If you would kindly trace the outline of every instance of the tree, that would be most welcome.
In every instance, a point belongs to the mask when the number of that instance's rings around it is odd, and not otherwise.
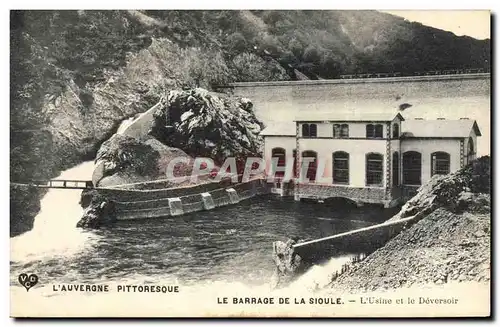
[[[238,54],[244,52],[247,48],[247,42],[243,35],[242,34],[238,32],[233,32],[227,39],[228,47],[230,52],[234,54]]]
[[[297,58],[302,58],[303,50],[304,52],[304,47],[302,43],[298,40],[295,38],[293,38],[289,41],[288,48]]]
[[[326,52],[323,56],[320,63],[322,75],[324,77],[331,78],[335,78],[339,76],[341,71],[342,71],[342,64],[340,59],[331,52]]]
[[[303,59],[304,62],[314,63],[318,63],[319,65],[322,55],[322,51],[316,47],[312,45],[310,45],[304,50]]]

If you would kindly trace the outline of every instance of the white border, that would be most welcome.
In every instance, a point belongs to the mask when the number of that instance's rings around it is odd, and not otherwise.
[[[380,0],[376,2],[351,0],[347,1],[271,1],[259,0],[240,2],[219,0],[207,2],[191,0],[175,1],[132,1],[128,0],[116,1],[89,0],[85,1],[56,1],[52,0],[34,1],[19,0],[17,1],[3,1],[1,14],[2,20],[2,45],[1,57],[3,77],[2,88],[4,104],[2,112],[3,116],[1,121],[4,125],[1,130],[2,136],[2,148],[5,154],[9,146],[9,102],[9,42],[9,9],[128,9],[133,8],[174,9],[378,9],[382,10],[407,9],[435,9],[490,9],[498,13],[499,1],[487,0],[440,2],[433,0],[421,0],[417,2]],[[1,288],[1,316],[7,326],[15,324],[13,320],[8,318],[9,312],[9,238],[7,237],[9,228],[9,204],[8,200],[9,186],[9,164],[8,160],[2,160],[2,204],[3,214],[1,219],[5,241],[2,253]],[[364,321],[325,321],[323,323],[341,325],[364,324]],[[107,321],[74,321],[79,324],[90,323],[95,326],[104,326]],[[176,321],[161,321],[170,325],[178,325],[196,322],[190,321],[180,322]],[[142,325],[146,322],[131,322],[119,321],[112,323],[117,325],[125,323],[135,325]],[[424,323],[429,326],[438,325],[440,321],[416,321],[416,323]],[[38,322],[33,321],[23,322],[23,326],[32,326]],[[498,113],[494,122],[496,126],[500,126]],[[498,235],[499,222],[496,222],[495,235]],[[261,321],[265,325],[271,324],[275,321]],[[239,322],[238,325],[247,325],[249,322]],[[495,310],[498,314],[498,301],[497,299]],[[494,33],[498,32],[498,27],[494,25]],[[378,323],[387,324],[389,321],[379,321]],[[496,87],[492,92],[498,95]],[[236,321],[226,321],[232,325]],[[47,325],[54,321],[45,321]],[[497,264],[494,271],[498,271]],[[392,323],[401,323],[394,320]],[[308,322],[301,322],[302,325]],[[497,289],[495,285],[495,295]]]

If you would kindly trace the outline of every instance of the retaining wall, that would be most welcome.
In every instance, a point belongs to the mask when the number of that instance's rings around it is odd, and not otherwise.
[[[396,205],[401,197],[401,191],[398,187],[386,189],[382,187],[355,187],[336,185],[306,184],[299,184],[295,191],[296,198],[325,199],[339,197],[346,198],[359,203],[365,203],[382,204],[386,206]]]
[[[212,209],[213,208],[206,209],[202,197],[202,193],[207,193],[212,197],[215,208],[235,203],[231,201],[228,192],[229,189],[234,189],[238,197],[238,202],[260,194],[266,194],[270,191],[263,179],[255,179],[244,183],[237,184],[224,187],[218,183],[210,183],[215,185],[199,185],[195,187],[173,189],[141,191],[99,189],[99,192],[104,191],[104,195],[109,199],[114,201],[118,220],[139,219],[172,216],[171,201],[175,198],[179,198],[181,202],[181,209],[183,214],[199,211]],[[179,208],[176,208],[174,216],[178,214]],[[216,184],[218,187],[214,188]]]
[[[325,257],[331,257],[339,254],[352,253],[370,253],[382,246],[388,241],[399,233],[404,229],[417,222],[425,216],[418,214],[417,215],[399,220],[387,222],[335,235],[319,239],[298,243],[293,246],[294,250],[305,259],[312,262],[320,260]]]

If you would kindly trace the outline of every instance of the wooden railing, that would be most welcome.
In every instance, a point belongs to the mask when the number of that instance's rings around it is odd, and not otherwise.
[[[20,185],[32,186],[40,188],[46,188],[69,189],[90,189],[94,188],[92,181],[84,180],[76,180],[54,179],[49,180],[32,180],[27,182],[21,183],[11,183],[14,184]]]

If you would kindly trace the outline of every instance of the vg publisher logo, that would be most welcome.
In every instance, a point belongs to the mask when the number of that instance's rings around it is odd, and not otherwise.
[[[38,276],[35,274],[31,274],[29,275],[25,273],[23,273],[19,275],[18,280],[21,285],[25,287],[28,292],[29,290],[29,289],[37,284],[39,279],[38,280]]]

